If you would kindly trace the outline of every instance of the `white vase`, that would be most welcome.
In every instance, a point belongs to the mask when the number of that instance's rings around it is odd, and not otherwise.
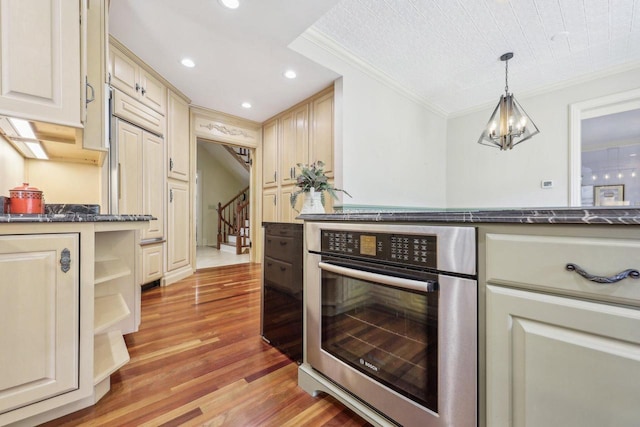
[[[320,213],[326,213],[321,201],[321,192],[317,192],[312,188],[309,192],[305,192],[304,195],[305,197],[301,212],[299,213],[303,214]]]

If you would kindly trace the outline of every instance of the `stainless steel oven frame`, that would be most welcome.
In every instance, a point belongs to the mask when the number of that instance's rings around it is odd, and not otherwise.
[[[434,427],[453,426],[458,427],[477,426],[477,281],[472,277],[476,275],[476,231],[474,227],[429,226],[402,224],[307,222],[305,226],[305,322],[304,363],[300,369],[300,385],[308,392],[312,392],[308,377],[314,377],[322,382],[327,380],[339,387],[319,387],[378,425],[386,425],[384,419],[378,417],[378,413],[405,427],[416,426]],[[321,274],[323,266],[321,255],[312,252],[320,252],[320,237],[323,229],[381,233],[392,233],[437,236],[437,266],[440,291],[438,329],[438,413],[433,412],[347,365],[321,348]],[[340,274],[400,287],[407,286],[407,280],[355,270],[340,268]]]

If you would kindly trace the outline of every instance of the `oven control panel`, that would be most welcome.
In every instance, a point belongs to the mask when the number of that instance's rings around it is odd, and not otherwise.
[[[321,241],[321,251],[328,254],[343,255],[373,259],[385,262],[399,263],[431,268],[437,268],[437,238],[433,235],[419,235],[384,233],[373,233],[337,230],[322,230]]]

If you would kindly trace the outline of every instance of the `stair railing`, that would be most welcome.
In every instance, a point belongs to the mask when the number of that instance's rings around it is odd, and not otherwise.
[[[245,227],[245,223],[249,218],[249,196],[248,198],[249,185],[239,192],[225,204],[218,203],[218,216],[217,247],[219,250],[222,243],[227,243],[229,240],[229,236],[233,235],[237,236],[236,243],[236,251],[239,255],[243,248],[249,245],[247,242],[248,236],[240,236],[247,233],[243,233]],[[240,246],[237,245],[240,241]],[[242,216],[242,223],[240,221]]]

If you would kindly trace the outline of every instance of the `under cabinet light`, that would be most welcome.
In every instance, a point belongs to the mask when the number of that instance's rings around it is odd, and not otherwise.
[[[26,120],[15,118],[10,117],[9,120],[19,135],[23,138],[32,139],[37,139],[30,124]]]
[[[25,143],[30,150],[37,159],[47,160],[49,159],[47,155],[39,141],[35,140],[37,141],[25,141]]]

